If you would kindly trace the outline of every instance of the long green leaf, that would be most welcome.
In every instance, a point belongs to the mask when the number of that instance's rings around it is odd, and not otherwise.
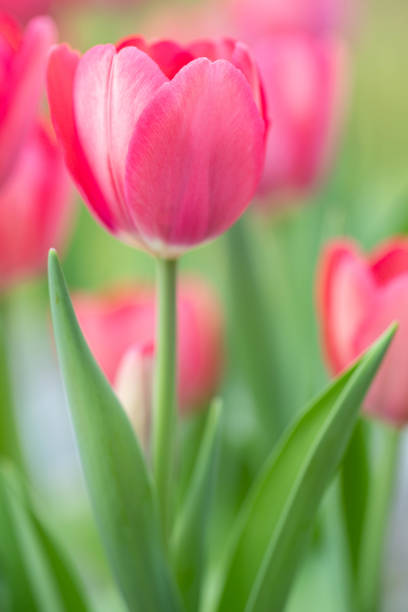
[[[138,441],[128,420],[114,393],[93,358],[79,329],[56,253],[51,250],[49,258],[49,286],[53,324],[58,353],[81,460],[96,520],[113,573],[130,610],[171,612],[179,609],[178,597],[165,556],[152,485]]]
[[[40,542],[48,561],[49,566],[52,570],[53,578],[55,582],[64,610],[68,612],[75,610],[75,612],[85,612],[90,609],[90,605],[85,598],[76,575],[69,560],[54,537],[33,510],[30,510],[30,516],[37,533],[37,537]]]
[[[6,600],[2,604],[2,610],[31,610],[41,612],[69,612],[74,609],[79,612],[85,612],[89,609],[74,571],[65,555],[51,536],[34,509],[24,485],[17,472],[9,463],[0,466],[0,570],[6,590]]]
[[[282,611],[300,557],[306,543],[312,521],[326,487],[332,478],[352,433],[357,418],[360,404],[375,374],[395,331],[391,328],[362,358],[337,380],[311,405],[290,430],[277,451],[271,457],[249,495],[237,522],[219,574],[221,581],[216,609],[223,612],[261,612]]]
[[[171,542],[172,555],[176,578],[183,596],[187,610],[197,610],[200,593],[200,587],[205,559],[205,546],[207,539],[207,531],[206,526],[212,498],[218,451],[219,425],[221,406],[218,399],[211,406],[203,439],[192,478],[188,494],[174,529]]]
[[[342,510],[350,560],[350,575],[354,582],[358,574],[361,551],[361,543],[366,517],[372,476],[370,466],[369,429],[363,419],[359,419],[356,426],[343,459],[340,475]]]

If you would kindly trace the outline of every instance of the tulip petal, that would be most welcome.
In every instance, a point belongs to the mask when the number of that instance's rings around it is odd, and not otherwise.
[[[80,57],[78,53],[73,51],[66,45],[59,45],[54,48],[50,55],[47,78],[48,94],[51,114],[55,130],[64,150],[65,160],[70,171],[79,188],[97,216],[108,229],[114,231],[115,223],[111,213],[109,204],[101,190],[91,170],[80,143],[75,122],[73,106],[73,84]]]
[[[130,144],[126,172],[126,190],[128,204],[136,225],[150,248],[163,254],[163,249],[177,254],[187,247],[211,238],[226,230],[243,212],[253,196],[262,170],[264,149],[264,123],[255,104],[250,87],[242,73],[228,62],[221,59],[213,63],[201,57],[188,64],[167,84],[163,85],[140,117]]]
[[[7,99],[2,101],[0,132],[0,181],[5,177],[19,149],[22,140],[29,129],[34,119],[44,83],[47,56],[50,45],[54,42],[56,36],[55,27],[51,19],[44,17],[39,17],[32,20],[27,27],[19,49],[16,53],[8,79],[9,89]]]
[[[371,259],[371,270],[376,282],[380,286],[387,285],[391,281],[402,274],[408,274],[408,241],[402,238],[400,239],[395,239],[383,245],[380,250],[375,252]]]
[[[129,230],[135,233],[135,229],[129,216],[124,198],[123,187],[125,164],[130,139],[139,116],[158,88],[167,81],[160,69],[146,54],[135,47],[126,47],[117,54],[114,45],[100,45],[89,50],[80,60],[75,78],[74,91],[74,109],[79,138],[86,156],[101,187],[110,203],[119,227],[124,231]]]
[[[359,328],[364,322],[367,313],[375,300],[375,287],[368,268],[354,246],[346,241],[339,241],[330,245],[323,255],[318,284],[318,300],[323,322],[323,343],[326,349],[328,360],[335,374],[340,371],[359,355],[360,351],[355,345],[356,334]]]
[[[408,378],[406,374],[408,370],[408,353],[407,348],[408,326],[408,275],[405,274],[396,278],[380,290],[375,308],[370,308],[367,312],[366,320],[359,330],[355,340],[355,350],[360,353],[393,322],[398,322],[398,329],[392,345],[382,364],[378,375],[372,385],[364,403],[366,411],[399,425],[404,425],[407,421]]]
[[[241,70],[247,79],[258,107],[266,122],[267,122],[266,103],[257,65],[251,56],[248,47],[244,44],[231,38],[222,38],[217,40],[211,39],[204,39],[195,41],[187,47],[193,53],[196,58],[201,57],[205,57],[212,61],[219,59],[225,59]]]

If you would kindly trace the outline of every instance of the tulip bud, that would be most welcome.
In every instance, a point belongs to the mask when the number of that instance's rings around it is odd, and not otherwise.
[[[152,342],[144,346],[136,346],[132,347],[125,353],[120,362],[115,376],[114,389],[138,437],[143,449],[147,452],[150,436],[151,416],[152,408],[154,348]]]
[[[62,247],[65,242],[71,222],[73,209],[71,184],[59,149],[48,126],[37,124],[28,136],[10,175],[0,189],[0,289],[4,289],[15,283],[40,273],[46,268],[47,257],[50,247]]]
[[[16,159],[26,137],[34,122],[39,101],[44,88],[46,67],[49,49],[56,37],[54,23],[48,17],[38,17],[29,22],[24,32],[21,32],[19,26],[8,16],[0,13],[0,185],[5,179]]]
[[[401,239],[393,239],[368,256],[363,255],[356,245],[346,240],[335,241],[327,245],[320,259],[317,287],[318,309],[322,341],[328,366],[333,374],[337,374],[348,366],[395,321],[399,326],[395,338],[366,397],[364,407],[367,413],[400,426],[408,422],[408,378],[406,374],[408,363],[407,337],[408,333],[408,241]]]

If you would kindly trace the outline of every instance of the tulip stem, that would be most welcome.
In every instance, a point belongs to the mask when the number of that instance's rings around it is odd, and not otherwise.
[[[176,274],[177,268],[175,260],[157,259],[157,298],[158,308],[156,340],[157,338],[153,420],[153,467],[163,531],[165,536],[168,531],[168,522],[171,472],[173,461],[173,444],[176,420],[176,292]]]
[[[9,365],[8,334],[8,305],[7,300],[4,296],[0,298],[0,457],[12,460],[18,467],[22,467],[22,457],[12,393],[11,376]]]
[[[396,470],[399,454],[400,430],[392,428],[384,429],[383,447],[380,453],[377,453],[377,467],[374,471],[372,481],[372,491],[369,498],[361,551],[360,568],[358,580],[358,603],[357,608],[359,612],[376,612],[380,607],[381,565],[383,557],[385,536],[387,532],[388,521],[395,487]]]

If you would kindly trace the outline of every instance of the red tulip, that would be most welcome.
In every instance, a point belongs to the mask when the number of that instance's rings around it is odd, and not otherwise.
[[[346,240],[335,241],[328,245],[321,257],[318,279],[318,302],[323,344],[330,369],[335,374],[344,369],[360,355],[393,321],[400,323],[394,341],[366,398],[365,408],[367,412],[398,425],[408,422],[408,378],[406,374],[408,366],[408,241],[403,239],[393,239],[368,256],[364,256],[356,245]]]
[[[55,48],[50,58],[48,73],[48,88],[51,111],[56,130],[65,152],[68,167],[94,213],[109,230],[120,238],[161,256],[174,257],[191,247],[213,238],[227,229],[244,211],[256,190],[263,166],[265,126],[261,110],[261,95],[254,65],[244,45],[227,41],[219,44],[209,41],[200,46],[182,47],[168,40],[149,45],[137,37],[114,45],[101,45],[91,49],[81,57],[64,45]],[[211,57],[198,57],[203,53]]]
[[[66,171],[62,155],[51,133],[45,126],[37,124],[27,139],[12,172],[0,190],[0,288],[3,289],[14,283],[42,272],[46,266],[49,247],[61,245],[65,239],[72,211],[70,199],[71,191],[69,177]]]
[[[344,103],[345,54],[343,46],[337,38],[330,36],[317,36],[298,31],[271,35],[257,40],[252,46],[253,53],[258,62],[265,89],[267,110],[272,124],[268,137],[264,172],[258,191],[260,195],[273,195],[276,200],[302,193],[314,187],[324,174],[338,137]]]
[[[128,397],[132,395],[129,385],[130,380],[136,385],[133,389],[138,398],[137,381],[146,380],[146,359],[149,373],[149,361],[154,353],[155,339],[155,322],[156,312],[154,291],[149,288],[140,288],[136,290],[124,290],[104,295],[95,296],[84,294],[74,295],[74,305],[80,326],[94,356],[110,382],[121,390]],[[178,294],[178,394],[181,410],[185,412],[198,407],[212,396],[219,381],[222,363],[222,318],[217,300],[207,286],[195,281],[180,283]]]
[[[49,48],[55,37],[55,30],[52,21],[45,17],[38,17],[29,22],[25,31],[21,32],[16,23],[6,15],[0,14],[0,184],[4,181],[14,162],[25,138],[35,119],[38,103],[43,90],[47,60]]]

